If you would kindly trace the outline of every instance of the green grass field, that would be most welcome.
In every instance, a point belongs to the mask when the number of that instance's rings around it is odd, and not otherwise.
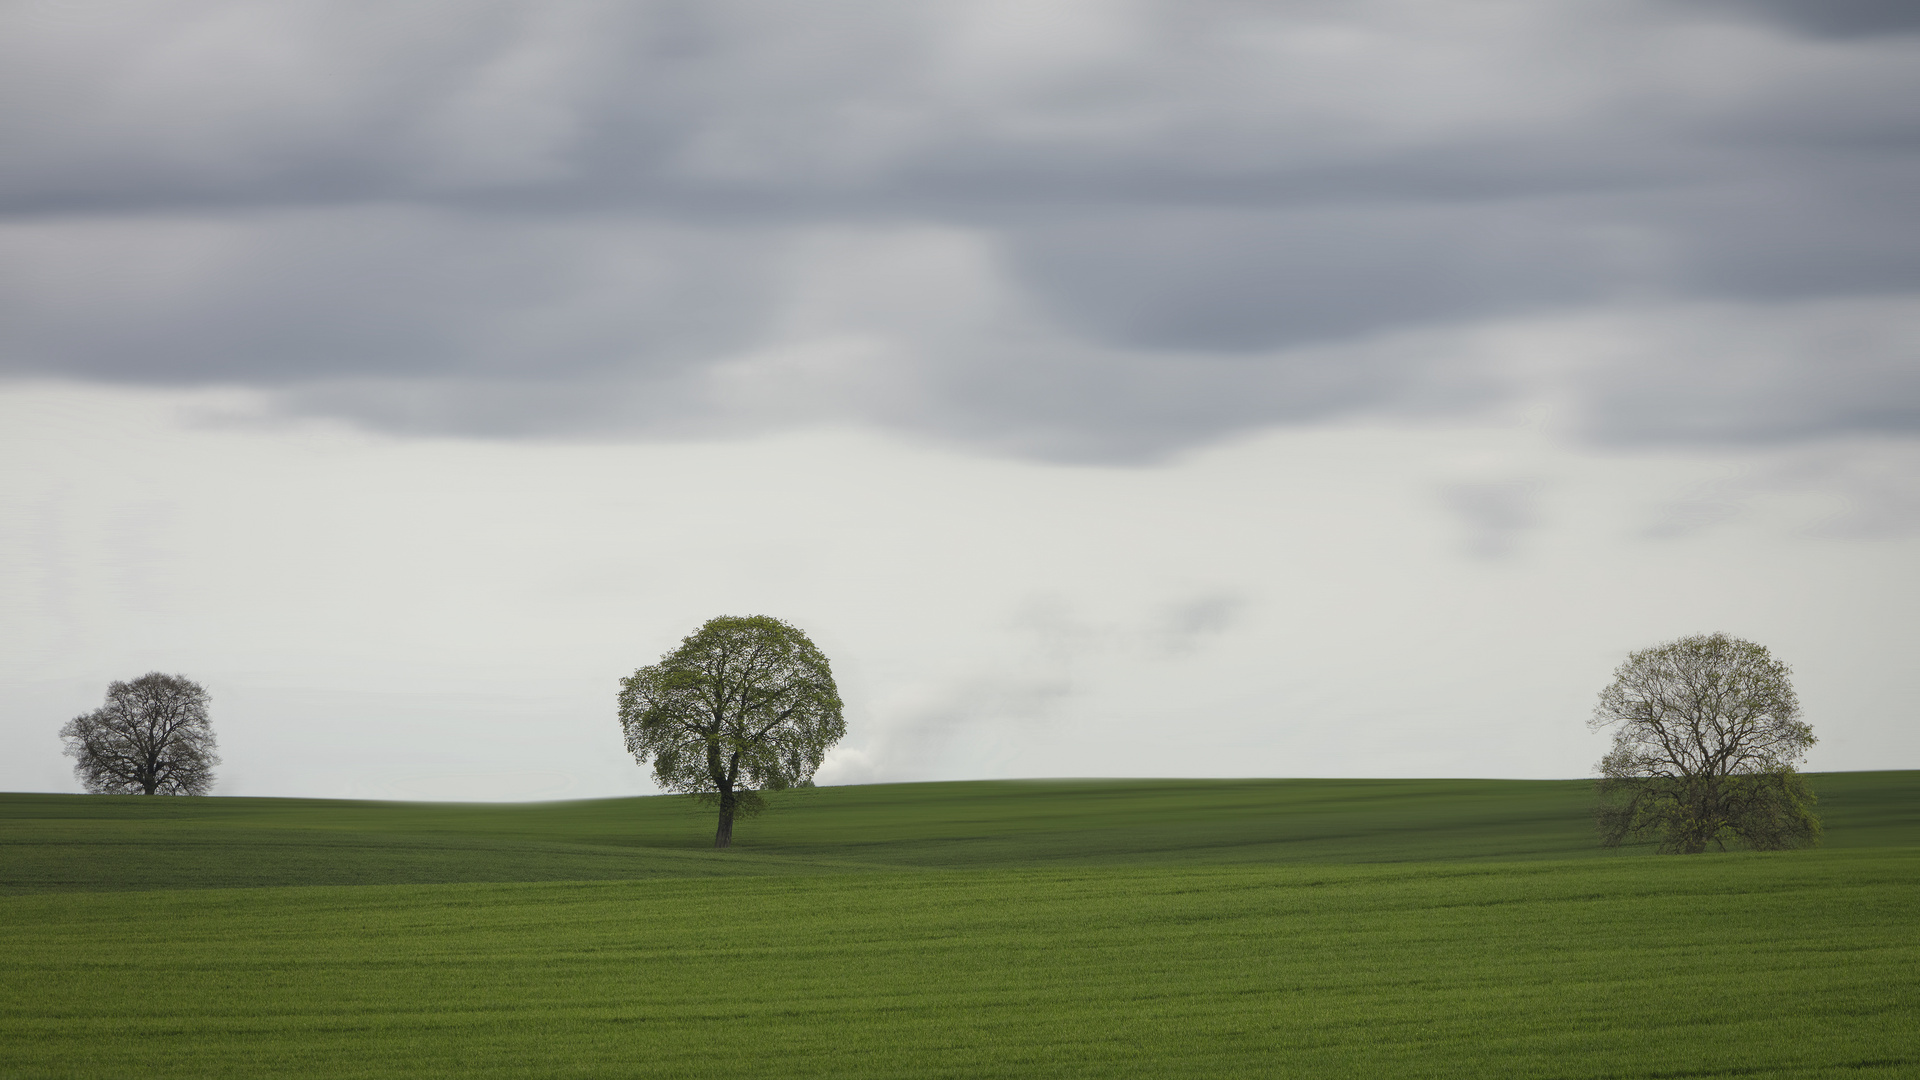
[[[1817,851],[1672,857],[1593,846],[1587,782],[1451,781],[1064,781],[870,786],[797,792],[740,829],[734,851],[710,851],[711,818],[678,799],[640,799],[512,806],[0,795],[0,1076],[1477,1076],[1920,1076],[1920,772],[1813,775],[1829,837]]]

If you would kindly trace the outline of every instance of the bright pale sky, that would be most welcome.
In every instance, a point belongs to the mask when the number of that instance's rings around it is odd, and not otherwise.
[[[372,435],[321,421],[263,427],[213,419],[233,402],[189,394],[24,386],[0,399],[4,443],[0,699],[7,743],[0,788],[74,790],[54,729],[98,704],[107,682],[153,670],[184,673],[209,687],[223,755],[219,793],[515,800],[649,791],[647,776],[624,754],[612,706],[617,682],[714,614],[773,613],[799,624],[830,654],[848,703],[849,736],[822,767],[820,782],[1078,776],[1586,776],[1603,745],[1583,724],[1592,700],[1628,649],[1717,628],[1762,642],[1791,664],[1820,742],[1810,768],[1920,767],[1912,713],[1920,541],[1875,502],[1915,473],[1912,448],[1895,444],[1751,454],[1573,452],[1526,417],[1426,425],[1357,423],[1255,434],[1154,467],[1051,465],[985,458],[871,433],[820,431],[701,442],[532,444]]]
[[[1920,135],[1920,7],[1807,0],[1276,3],[644,2],[138,3],[0,10],[0,594],[0,790],[78,790],[55,732],[122,678],[177,672],[211,691],[223,794],[483,799],[590,797],[652,790],[620,745],[616,683],[714,615],[774,614],[808,631],[836,665],[850,732],[820,772],[821,783],[1031,776],[1589,776],[1606,742],[1584,720],[1627,651],[1715,630],[1760,641],[1791,666],[1818,743],[1809,769],[1920,768]]]

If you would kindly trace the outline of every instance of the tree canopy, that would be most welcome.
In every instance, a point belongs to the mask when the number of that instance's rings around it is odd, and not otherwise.
[[[1735,840],[1757,849],[1785,848],[1817,841],[1821,826],[1812,809],[1815,799],[1796,767],[1816,740],[1809,725],[1800,719],[1800,705],[1789,679],[1790,669],[1758,644],[1716,633],[1683,638],[1630,654],[1600,697],[1589,725],[1592,729],[1615,728],[1613,746],[1599,764],[1601,802],[1598,817],[1603,843],[1614,846],[1629,838],[1657,838],[1662,851],[1694,853]]]
[[[803,632],[784,621],[766,616],[712,618],[659,661],[622,680],[618,703],[627,748],[643,766],[651,759],[654,779],[662,788],[712,801],[719,808],[715,847],[730,846],[735,817],[757,814],[765,805],[760,792],[809,785],[827,750],[845,734],[842,706],[827,659]]]
[[[208,694],[199,684],[180,676],[152,672],[131,681],[111,683],[103,707],[69,721],[60,731],[68,755],[77,758],[75,772],[88,792],[102,794],[205,795],[214,783],[213,767],[219,763],[208,713]]]

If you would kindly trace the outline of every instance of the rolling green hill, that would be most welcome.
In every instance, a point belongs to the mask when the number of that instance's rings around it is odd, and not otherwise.
[[[1589,781],[1431,780],[1055,780],[879,785],[813,789],[782,794],[768,814],[741,824],[731,851],[711,851],[712,812],[680,797],[659,797],[534,804],[381,803],[335,800],[0,794],[0,891],[611,879],[923,868],[1613,858],[1645,855],[1645,849],[1607,852],[1594,845]],[[1920,771],[1813,774],[1830,849],[1920,844]]]
[[[1901,1077],[1920,1072],[1920,772],[1814,775],[1829,842],[1815,851],[1678,856],[1594,848],[1587,782],[1435,781],[1071,781],[888,785],[795,792],[716,853],[707,813],[673,798],[505,806],[11,795],[0,803],[0,1077],[1109,1077]]]

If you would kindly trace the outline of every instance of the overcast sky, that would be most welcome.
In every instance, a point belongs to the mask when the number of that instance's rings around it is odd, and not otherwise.
[[[619,743],[616,682],[716,614],[776,614],[807,629],[837,665],[850,725],[821,782],[1078,775],[1588,776],[1605,743],[1583,721],[1627,651],[1713,629],[1759,640],[1794,667],[1822,769],[1920,768],[1920,6],[1901,0],[1120,2],[249,3],[30,0],[0,8],[0,737],[0,790],[78,790],[54,732],[120,680],[156,669],[195,677],[213,694],[223,793],[432,798],[565,798],[652,790]]]

